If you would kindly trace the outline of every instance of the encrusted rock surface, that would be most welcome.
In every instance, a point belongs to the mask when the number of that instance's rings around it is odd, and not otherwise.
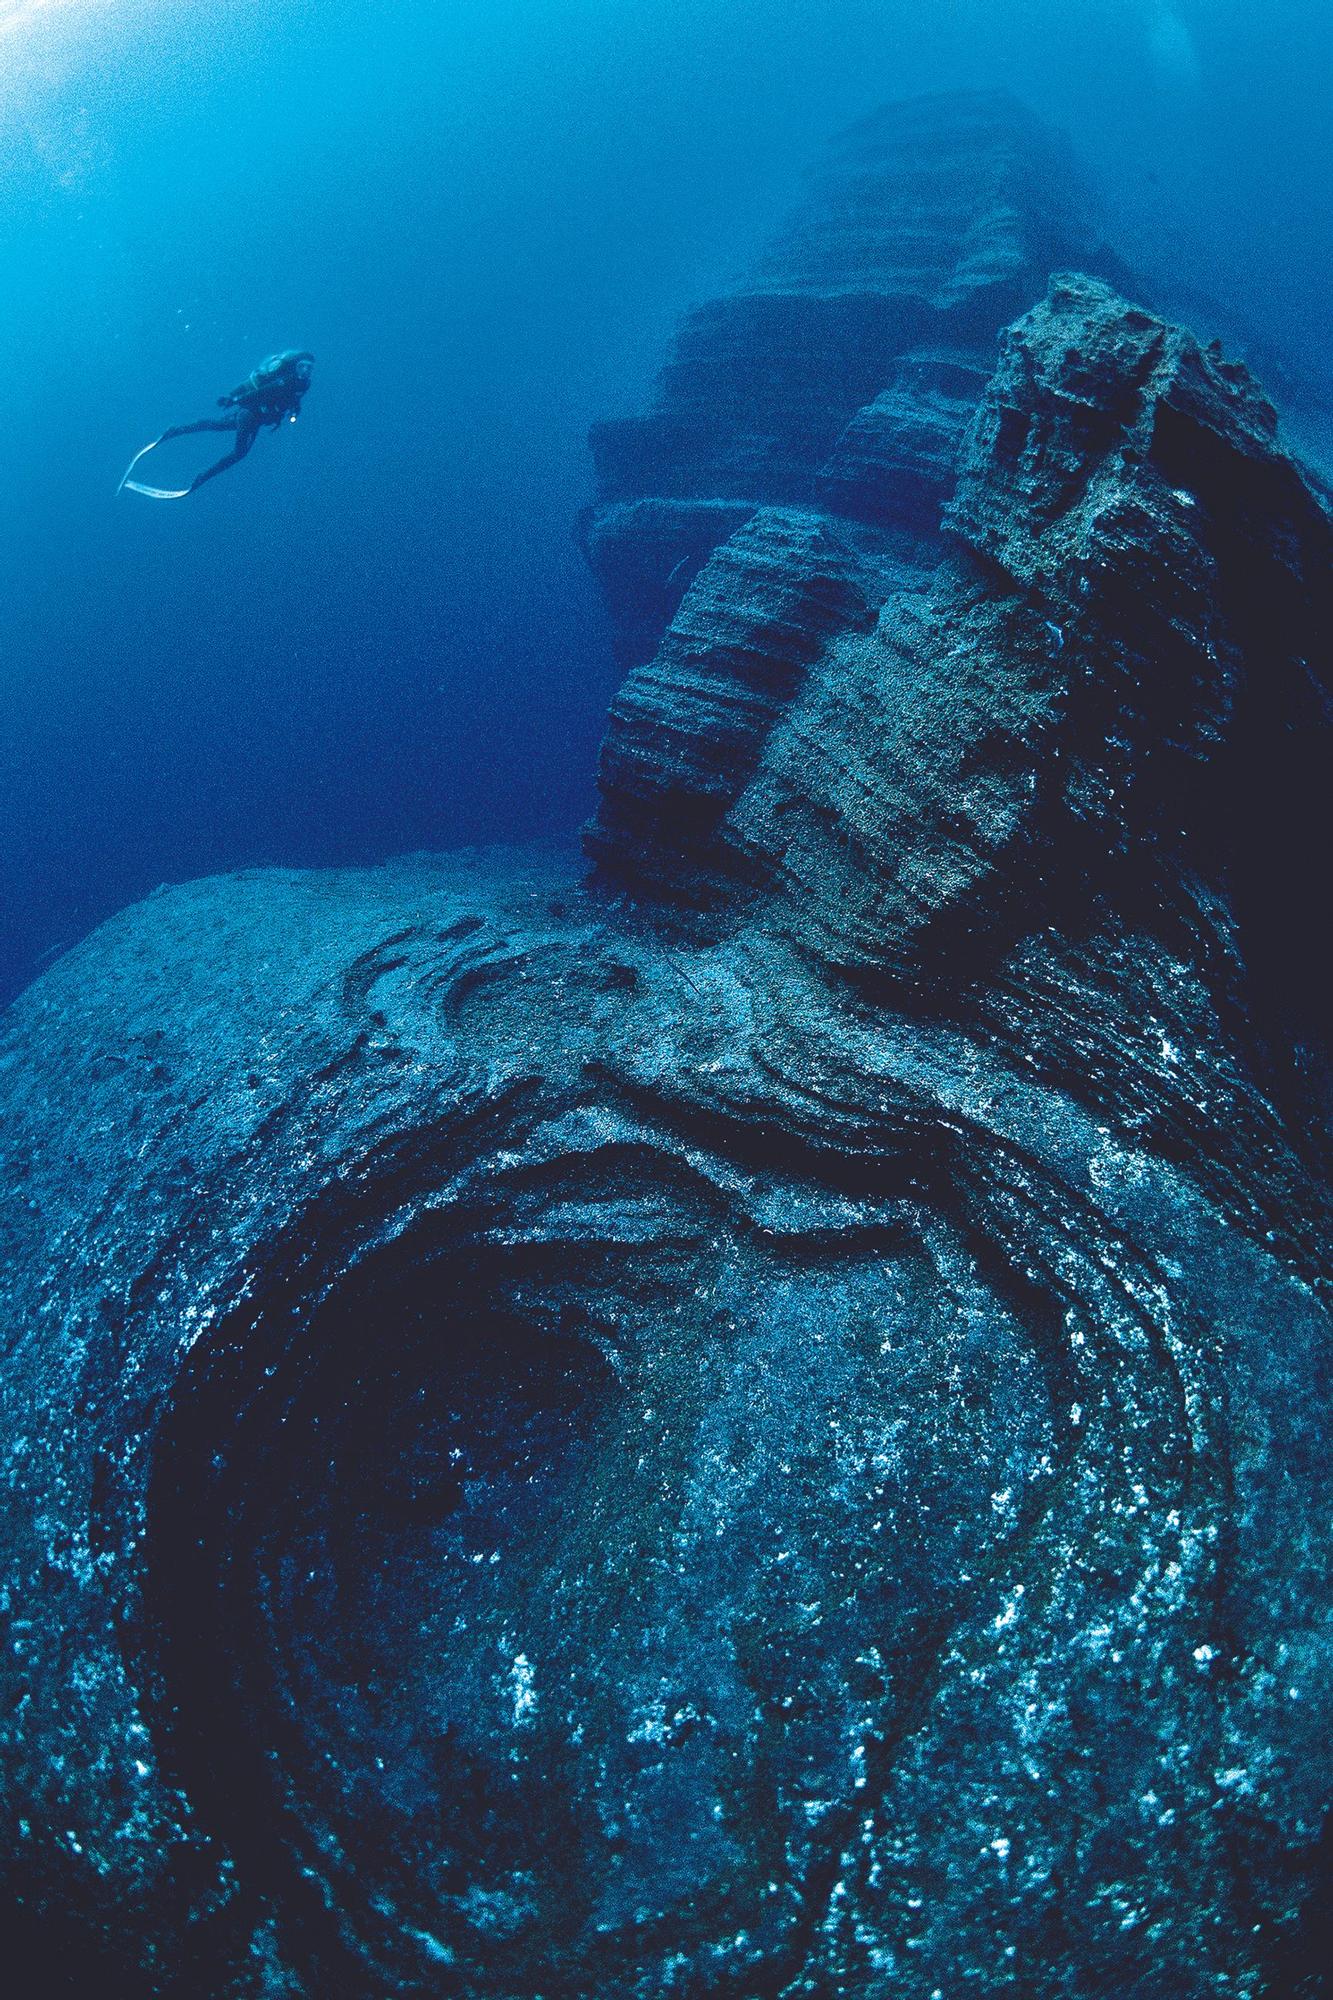
[[[810,492],[740,509],[719,481],[697,577],[615,704],[589,883],[573,859],[459,854],[355,874],[254,873],[163,892],[103,928],[22,997],[0,1028],[0,1543],[0,1839],[6,1951],[41,1967],[34,1992],[238,2000],[812,1995],[812,2000],[1254,2000],[1319,1993],[1330,1781],[1328,1024],[1299,873],[1326,833],[1330,513],[1247,374],[1087,276],[1065,275],[1010,330],[982,388],[955,347],[870,355]],[[817,218],[771,266],[774,289],[901,241],[901,214],[859,177],[865,213],[823,251]],[[992,282],[995,250],[949,242],[919,251],[942,296]],[[666,477],[634,504],[673,519]]]

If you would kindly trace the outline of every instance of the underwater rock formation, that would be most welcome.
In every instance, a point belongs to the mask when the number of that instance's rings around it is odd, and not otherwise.
[[[573,861],[469,853],[351,874],[257,872],[159,893],[72,952],[12,1008],[0,1035],[0,1233],[4,1944],[43,1955],[44,1991],[175,1996],[1004,1996],[1227,1998],[1316,1992],[1329,1768],[1327,1020],[1294,878],[1324,832],[1332,516],[1247,374],[1090,276],[1060,275],[1007,332],[966,428],[938,414],[959,380],[895,349],[819,448],[807,499],[711,500],[716,544],[614,706],[588,883]],[[941,520],[880,490],[910,463],[951,492]]]
[[[762,506],[817,506],[876,526],[931,529],[953,483],[955,451],[992,366],[999,331],[1041,296],[1052,270],[1075,267],[1123,283],[1128,273],[1098,239],[1072,153],[1060,138],[1005,93],[976,91],[888,105],[844,134],[812,177],[805,203],[745,287],[694,312],[682,328],[650,413],[597,426],[591,438],[600,492],[584,524],[585,549],[607,597],[622,665],[635,666],[651,655],[692,580],[715,547]]]

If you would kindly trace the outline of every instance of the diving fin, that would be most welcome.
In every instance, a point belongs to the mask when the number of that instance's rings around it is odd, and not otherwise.
[[[119,491],[128,490],[158,500],[177,500],[190,496],[191,489],[171,490],[160,489],[127,479],[122,481]]]
[[[124,490],[129,490],[157,500],[173,500],[189,497],[190,488],[175,491],[155,488],[132,480],[130,475],[142,458],[163,440],[159,438],[151,441],[132,459],[117,489],[117,494]]]

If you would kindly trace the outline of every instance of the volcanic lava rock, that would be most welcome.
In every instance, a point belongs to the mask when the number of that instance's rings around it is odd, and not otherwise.
[[[821,457],[818,495],[730,515],[652,657],[631,672],[609,728],[591,882],[571,859],[458,854],[354,874],[252,873],[163,892],[99,930],[16,1003],[0,1032],[0,1329],[4,1944],[41,1967],[33,1992],[370,2000],[404,1996],[1041,1996],[1237,2000],[1317,1992],[1329,1781],[1327,1023],[1293,878],[1325,833],[1331,512],[1247,374],[1087,275],[1061,275],[1010,330],[958,445],[944,519],[900,530],[892,468],[945,465],[956,364],[891,353]]]

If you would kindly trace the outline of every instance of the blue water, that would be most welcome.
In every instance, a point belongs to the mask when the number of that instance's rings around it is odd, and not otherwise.
[[[1333,13],[1321,0],[511,0],[0,0],[0,362],[7,387],[0,608],[0,998],[21,986],[50,954],[156,883],[254,863],[356,864],[415,847],[570,836],[590,806],[597,741],[614,679],[600,607],[570,534],[589,489],[586,426],[641,401],[677,314],[743,269],[827,135],[880,100],[926,88],[1004,84],[1065,126],[1090,164],[1122,251],[1213,293],[1287,351],[1297,372],[1333,388]],[[269,350],[310,346],[319,364],[305,414],[185,506],[113,497],[130,453],[164,426],[201,416]]]

